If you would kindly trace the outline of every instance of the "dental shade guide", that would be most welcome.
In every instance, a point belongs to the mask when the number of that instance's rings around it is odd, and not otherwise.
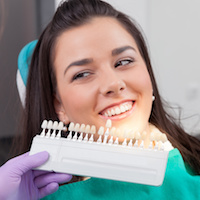
[[[51,171],[66,173],[82,176],[94,177],[135,183],[158,186],[162,184],[164,177],[168,156],[168,152],[165,148],[164,144],[168,141],[166,135],[158,131],[151,131],[150,138],[150,144],[148,148],[145,148],[143,141],[147,135],[146,131],[141,134],[139,131],[134,131],[129,129],[123,131],[123,135],[119,128],[112,127],[111,121],[107,121],[106,126],[106,130],[101,126],[98,131],[94,125],[89,125],[81,124],[71,122],[68,129],[64,125],[62,122],[55,122],[44,120],[41,126],[42,129],[41,134],[34,137],[30,151],[30,155],[43,151],[47,151],[50,155],[48,161],[36,169]],[[68,131],[68,136],[65,138],[61,137],[61,131]],[[94,134],[98,133],[99,137],[94,142]],[[124,137],[123,143],[119,143],[119,138]]]

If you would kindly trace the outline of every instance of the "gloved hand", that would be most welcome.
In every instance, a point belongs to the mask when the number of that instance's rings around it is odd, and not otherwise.
[[[0,200],[20,200],[24,199],[29,200],[36,200],[44,197],[50,194],[55,192],[58,188],[60,183],[67,182],[71,180],[72,176],[68,174],[57,173],[37,170],[32,170],[32,169],[41,165],[47,161],[49,156],[48,152],[41,152],[34,155],[29,156],[29,153],[26,153],[20,156],[14,158],[5,163],[0,169]]]

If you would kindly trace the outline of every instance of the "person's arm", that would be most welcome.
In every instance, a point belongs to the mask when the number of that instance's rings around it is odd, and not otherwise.
[[[63,183],[67,182],[71,180],[72,176],[68,174],[64,174],[44,171],[36,170],[31,170],[41,165],[47,161],[49,156],[48,152],[41,152],[34,155],[29,156],[29,153],[26,153],[20,156],[14,158],[10,160],[0,167],[0,199],[7,199],[5,200],[13,199],[11,200],[26,199],[37,200],[57,191],[58,187],[59,187],[59,183]]]

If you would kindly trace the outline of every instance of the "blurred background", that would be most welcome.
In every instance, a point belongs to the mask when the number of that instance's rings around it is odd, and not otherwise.
[[[200,30],[199,26],[200,18],[200,0],[195,0],[191,1],[185,0],[158,0],[105,0],[114,6],[134,18],[140,25],[145,35],[147,40],[152,61],[153,68],[161,94],[174,108],[178,106],[182,108],[181,118],[185,129],[193,135],[200,138],[200,67],[200,61],[199,57],[200,53]],[[27,43],[38,38],[44,28],[51,19],[61,0],[19,0],[15,1],[11,0],[0,0],[0,26],[4,28],[0,41],[0,131],[0,166],[10,157],[9,153],[12,141],[14,135],[18,134],[20,123],[20,112],[22,108],[17,89],[16,84],[17,58],[20,51]],[[174,109],[174,113],[178,115],[178,109]]]

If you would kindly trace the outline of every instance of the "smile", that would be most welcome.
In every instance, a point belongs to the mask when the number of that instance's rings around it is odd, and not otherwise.
[[[100,113],[103,116],[108,117],[112,117],[120,115],[127,112],[131,110],[134,104],[134,101],[127,101],[129,102],[120,103],[122,104],[118,105],[108,108],[104,110]]]

